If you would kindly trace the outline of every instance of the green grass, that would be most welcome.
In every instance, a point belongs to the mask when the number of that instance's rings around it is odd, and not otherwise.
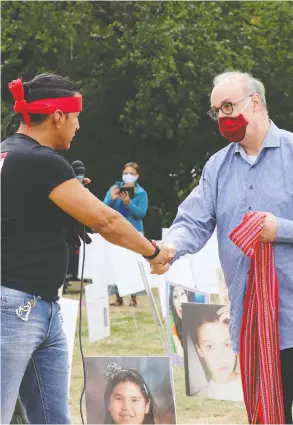
[[[154,321],[149,301],[146,296],[140,296],[138,300],[138,306],[135,310],[135,317],[132,312],[132,308],[128,306],[129,302],[129,296],[124,299],[126,305],[119,307],[110,307],[111,331],[111,336],[101,341],[89,344],[85,307],[83,307],[82,319],[82,345],[85,356],[152,356],[165,355],[164,348],[160,339],[158,329]],[[177,419],[178,424],[203,423],[207,424],[236,423],[241,424],[248,423],[245,410],[242,405],[231,402],[211,400],[194,397],[186,397],[185,389],[184,369],[174,365],[173,370]],[[81,356],[79,347],[78,330],[77,326],[72,369],[70,397],[70,406],[74,424],[81,424],[79,404],[81,392],[83,387],[83,377]],[[64,296],[73,299],[78,299],[80,295],[73,291],[78,286],[74,284],[71,291]],[[153,290],[158,309],[160,305],[157,290]],[[85,402],[83,410],[86,419]]]

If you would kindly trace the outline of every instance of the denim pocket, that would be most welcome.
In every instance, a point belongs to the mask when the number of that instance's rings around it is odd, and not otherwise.
[[[11,293],[13,292],[9,290],[6,291],[4,288],[0,288],[2,289],[1,294],[1,313],[6,314],[15,314],[17,309],[21,307],[23,307],[30,301],[34,299],[33,295],[24,292],[18,291],[12,291],[15,293]]]

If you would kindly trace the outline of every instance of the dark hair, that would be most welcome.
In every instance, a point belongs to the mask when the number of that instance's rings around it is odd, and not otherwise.
[[[196,329],[194,337],[194,343],[199,346],[199,330],[201,326],[207,323],[214,323],[219,322],[219,316],[217,313],[220,307],[213,306],[216,308],[203,308],[200,316],[199,320],[196,321]],[[229,319],[223,320],[223,324],[229,325]]]
[[[58,75],[45,73],[38,75],[28,82],[23,82],[25,100],[29,103],[41,99],[54,98],[69,97],[73,97],[78,91],[77,87],[67,79]],[[6,136],[16,131],[21,121],[24,122],[22,115],[17,113],[11,116],[10,120],[6,128]],[[29,113],[31,123],[39,124],[43,122],[48,118],[48,114],[33,114]]]
[[[139,165],[135,162],[129,162],[124,165],[123,170],[124,170],[128,167],[133,167],[136,171],[138,175],[140,173],[139,169]]]
[[[144,417],[143,424],[155,424],[154,415],[156,406],[154,401],[148,388],[144,380],[140,374],[134,369],[123,369],[113,377],[113,378],[109,380],[105,390],[104,397],[104,403],[106,412],[105,415],[104,424],[114,424],[114,421],[109,410],[110,398],[112,393],[114,389],[119,383],[128,381],[132,382],[138,386],[143,396],[146,403],[150,403],[149,411]]]
[[[188,298],[188,293],[185,289],[175,285],[170,285],[169,304],[170,308],[173,318],[179,339],[182,345],[182,339],[183,341],[182,334],[182,320],[178,315],[174,305],[173,294],[174,294],[174,290],[177,286],[178,287],[182,289],[186,292]]]

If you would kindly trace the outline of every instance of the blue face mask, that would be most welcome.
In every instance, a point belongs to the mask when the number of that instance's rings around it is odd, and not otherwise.
[[[137,181],[138,177],[137,175],[127,174],[123,174],[122,177],[123,182],[126,184],[133,184]]]

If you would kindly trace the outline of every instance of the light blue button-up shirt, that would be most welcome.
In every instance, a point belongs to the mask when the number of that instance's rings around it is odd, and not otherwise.
[[[204,167],[201,179],[199,184],[179,207],[177,216],[163,243],[174,243],[177,251],[175,259],[187,253],[196,253],[205,245],[217,225],[217,233],[220,259],[228,289],[231,311],[231,335],[234,351],[239,353],[239,341],[243,310],[244,299],[247,287],[248,274],[250,266],[250,260],[229,238],[230,233],[242,220],[247,211],[269,212],[275,215],[278,219],[277,237],[273,245],[275,263],[279,284],[280,314],[280,344],[281,349],[293,347],[293,133],[279,129],[272,121],[266,137],[262,149],[255,162],[251,164],[244,150],[240,144],[232,143],[212,156]]]

